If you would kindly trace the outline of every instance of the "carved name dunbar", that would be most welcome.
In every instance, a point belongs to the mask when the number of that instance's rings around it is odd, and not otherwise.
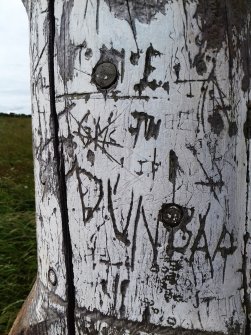
[[[188,224],[194,219],[194,209],[189,209],[183,208],[184,214],[180,224],[176,227],[168,227],[161,222],[161,218],[154,220],[154,215],[149,219],[146,214],[146,206],[143,196],[136,198],[132,189],[131,193],[128,210],[114,206],[119,186],[120,176],[119,174],[117,180],[114,186],[109,179],[106,186],[102,185],[106,190],[102,188],[100,193],[99,202],[107,195],[107,201],[102,208],[103,212],[106,206],[109,216],[106,221],[106,224],[111,224],[114,232],[115,239],[131,250],[130,263],[131,270],[134,270],[136,249],[138,245],[137,238],[139,231],[147,237],[152,249],[152,263],[151,272],[159,272],[159,261],[160,229],[167,228],[168,234],[166,249],[166,256],[169,262],[180,257],[186,256],[188,265],[192,267],[198,254],[203,255],[209,267],[209,273],[213,279],[214,273],[214,268],[213,261],[220,256],[223,260],[223,283],[225,279],[226,264],[228,257],[234,254],[237,249],[236,240],[233,232],[228,229],[225,222],[217,240],[213,251],[209,246],[209,240],[206,231],[207,218],[210,210],[210,204],[204,214],[199,214],[199,226],[197,232],[191,231]],[[182,244],[178,245],[174,242],[182,235]],[[93,216],[88,218],[85,222],[91,224]],[[86,196],[88,199],[88,194],[81,194],[83,203]],[[92,215],[100,209],[96,206],[92,211]],[[121,222],[125,222],[125,224],[121,229]],[[145,228],[146,234],[141,231]],[[106,260],[102,258],[102,263]],[[92,175],[85,172],[88,176]]]

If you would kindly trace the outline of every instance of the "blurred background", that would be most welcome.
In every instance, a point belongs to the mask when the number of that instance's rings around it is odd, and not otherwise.
[[[12,324],[23,303],[31,289],[36,277],[36,244],[35,221],[34,185],[33,168],[31,120],[29,61],[29,35],[28,18],[21,0],[0,0],[0,39],[1,43],[0,50],[0,335],[7,335]]]
[[[31,114],[30,99],[29,66],[29,31],[27,14],[26,13],[21,0],[0,0],[0,83],[0,113],[6,113]]]

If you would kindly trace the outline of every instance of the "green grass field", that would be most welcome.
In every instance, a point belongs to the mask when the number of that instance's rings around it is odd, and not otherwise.
[[[35,279],[36,271],[36,254],[35,221],[34,186],[32,151],[31,118],[25,117],[11,117],[0,115],[0,335],[8,334],[8,331],[12,324],[16,315],[29,292]]]

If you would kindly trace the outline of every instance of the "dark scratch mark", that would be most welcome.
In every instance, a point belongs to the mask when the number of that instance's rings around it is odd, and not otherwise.
[[[156,124],[154,121],[154,117],[144,112],[138,112],[136,111],[131,113],[133,117],[137,120],[137,124],[136,127],[134,127],[130,126],[129,131],[132,135],[133,136],[135,136],[134,147],[135,147],[139,136],[141,127],[144,122],[144,136],[147,141],[148,141],[152,138],[157,139],[158,137],[161,123],[161,119],[158,120]]]
[[[102,279],[100,283],[102,288],[103,293],[109,297],[110,299],[111,297],[109,293],[108,294],[107,286],[108,282],[106,281],[108,280]]]
[[[113,193],[115,196],[117,192],[117,188],[119,183],[120,178],[120,174],[119,173],[117,179],[113,192]]]
[[[138,51],[137,53],[131,52],[130,60],[131,64],[135,66],[139,64],[138,63],[140,58],[140,54]]]
[[[212,264],[212,259],[209,252],[207,237],[205,231],[206,221],[208,214],[210,210],[211,204],[209,204],[206,212],[205,215],[203,215],[199,214],[199,219],[200,225],[198,233],[193,244],[191,248],[191,254],[189,262],[190,262],[190,267],[194,261],[195,252],[200,251],[205,253],[205,259],[209,261],[211,276],[212,279],[214,274],[213,262]],[[205,245],[201,246],[201,242],[202,238],[204,240],[204,244]]]
[[[129,246],[131,243],[129,239],[128,238],[128,228],[130,224],[132,211],[133,207],[134,194],[132,190],[131,196],[131,200],[129,209],[127,217],[127,221],[125,227],[122,232],[119,231],[117,226],[117,222],[113,206],[112,193],[112,189],[110,179],[108,181],[108,210],[110,214],[113,226],[113,228],[116,238],[120,241],[127,246]]]
[[[158,263],[157,265],[158,251],[158,237],[159,223],[159,219],[157,222],[156,230],[155,234],[155,238],[154,239],[150,231],[148,223],[146,217],[144,208],[142,205],[142,213],[144,224],[146,228],[148,234],[149,240],[151,244],[153,252],[152,270],[154,269],[153,273],[154,272],[158,272],[159,268]]]
[[[190,145],[186,145],[187,149],[189,149],[193,154],[196,158],[206,178],[208,182],[202,182],[204,181],[197,182],[194,184],[210,187],[210,189],[213,194],[215,199],[220,203],[219,199],[215,190],[215,188],[217,188],[218,187],[221,193],[221,190],[224,185],[221,175],[219,175],[221,179],[215,182],[212,177],[209,176],[206,171],[203,165],[197,156],[197,150],[193,147]],[[217,168],[218,168],[216,164],[215,164]],[[218,171],[219,173],[219,168]]]
[[[65,86],[68,81],[73,79],[74,72],[74,68],[75,54],[76,50],[70,36],[70,18],[72,10],[74,5],[74,1],[70,0],[71,1],[64,2],[62,14],[60,24],[60,33],[55,35],[56,39],[55,39],[57,47],[57,60],[59,68],[59,72],[64,83]]]
[[[146,324],[150,323],[150,316],[151,318],[150,308],[148,304],[143,312],[142,317],[142,322]]]
[[[91,164],[91,166],[94,166],[95,160],[95,155],[93,151],[92,150],[88,150],[87,157],[87,162],[88,160]]]
[[[99,18],[100,4],[100,0],[97,0],[97,4],[96,15],[96,31],[98,35],[99,33]]]
[[[153,48],[152,44],[150,44],[150,46],[146,51],[145,64],[143,78],[141,79],[139,83],[134,85],[134,90],[139,93],[139,96],[141,96],[143,91],[148,87],[152,90],[154,91],[158,88],[161,87],[168,92],[169,92],[169,83],[167,82],[163,84],[160,80],[157,84],[156,78],[151,81],[149,81],[149,77],[155,69],[156,68],[152,66],[152,58],[155,57],[160,57],[161,53]]]
[[[232,231],[231,233],[227,230],[226,225],[225,223],[218,242],[214,253],[212,259],[213,261],[218,253],[220,253],[222,258],[224,259],[223,278],[223,284],[225,280],[225,274],[227,259],[228,256],[233,255],[236,250],[237,250],[237,246],[234,245],[235,239]],[[227,236],[229,236],[230,242],[231,247],[225,247],[223,244]]]
[[[247,105],[246,122],[245,120],[243,131],[244,131],[244,135],[246,140],[250,140],[251,138],[251,103],[250,101]]]
[[[84,13],[84,18],[86,18],[87,10],[88,8],[89,0],[86,0],[85,12]]]
[[[118,293],[118,289],[120,277],[121,276],[117,273],[114,280],[114,301],[113,305],[114,307],[114,312],[116,309],[117,301]]]
[[[121,304],[119,312],[120,310],[120,318],[125,318],[125,314],[126,310],[125,305],[125,300],[126,294],[130,281],[128,280],[123,280],[120,285],[121,301],[122,299]]]
[[[155,179],[155,175],[158,170],[159,166],[161,166],[161,162],[157,163],[156,159],[157,155],[157,150],[158,149],[154,148],[154,157],[152,163],[151,161],[152,167],[152,174],[153,180]]]
[[[176,78],[176,82],[179,82],[180,78],[179,79],[180,70],[181,68],[180,63],[178,63],[174,65],[173,68],[175,72]]]
[[[138,225],[140,217],[141,208],[142,202],[143,197],[141,196],[140,196],[138,204],[137,212],[135,220],[134,230],[133,239],[132,248],[131,263],[131,267],[132,271],[134,271],[135,261],[136,248],[137,232]]]
[[[75,169],[76,173],[76,174],[78,182],[78,190],[79,190],[82,209],[83,217],[83,221],[84,223],[88,223],[93,217],[94,213],[99,210],[99,207],[104,195],[103,187],[103,183],[102,180],[93,175],[88,171],[84,169],[80,169],[77,163],[76,164],[76,165],[71,172],[71,175]],[[88,178],[91,183],[92,180],[95,184],[95,185],[99,187],[99,190],[98,199],[96,203],[93,207],[87,207],[84,200],[86,195],[88,194],[88,189],[84,194],[82,187],[81,174],[82,174]]]
[[[133,21],[130,9],[130,5],[129,0],[126,0],[126,4],[128,13],[129,22],[133,35],[134,39],[137,49],[138,55],[139,53],[139,49],[137,41],[137,34],[135,24]]]
[[[222,118],[219,112],[215,112],[215,110],[212,115],[209,115],[208,120],[209,124],[210,123],[212,131],[217,135],[220,135],[221,133],[224,129],[224,123]]]
[[[176,154],[173,150],[170,150],[169,155],[169,180],[173,185],[173,197],[172,202],[175,203],[175,199],[176,183],[178,172],[182,172],[183,174],[183,171],[180,166],[179,163],[178,158]]]

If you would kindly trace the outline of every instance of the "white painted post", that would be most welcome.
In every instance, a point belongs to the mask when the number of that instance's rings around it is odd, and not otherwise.
[[[213,334],[250,335],[250,169],[251,107],[249,102],[250,82],[250,1],[193,0],[124,0],[25,0],[31,28],[31,47],[34,151],[36,187],[38,252],[38,276],[36,284],[10,334],[67,334],[72,335],[121,334]]]

